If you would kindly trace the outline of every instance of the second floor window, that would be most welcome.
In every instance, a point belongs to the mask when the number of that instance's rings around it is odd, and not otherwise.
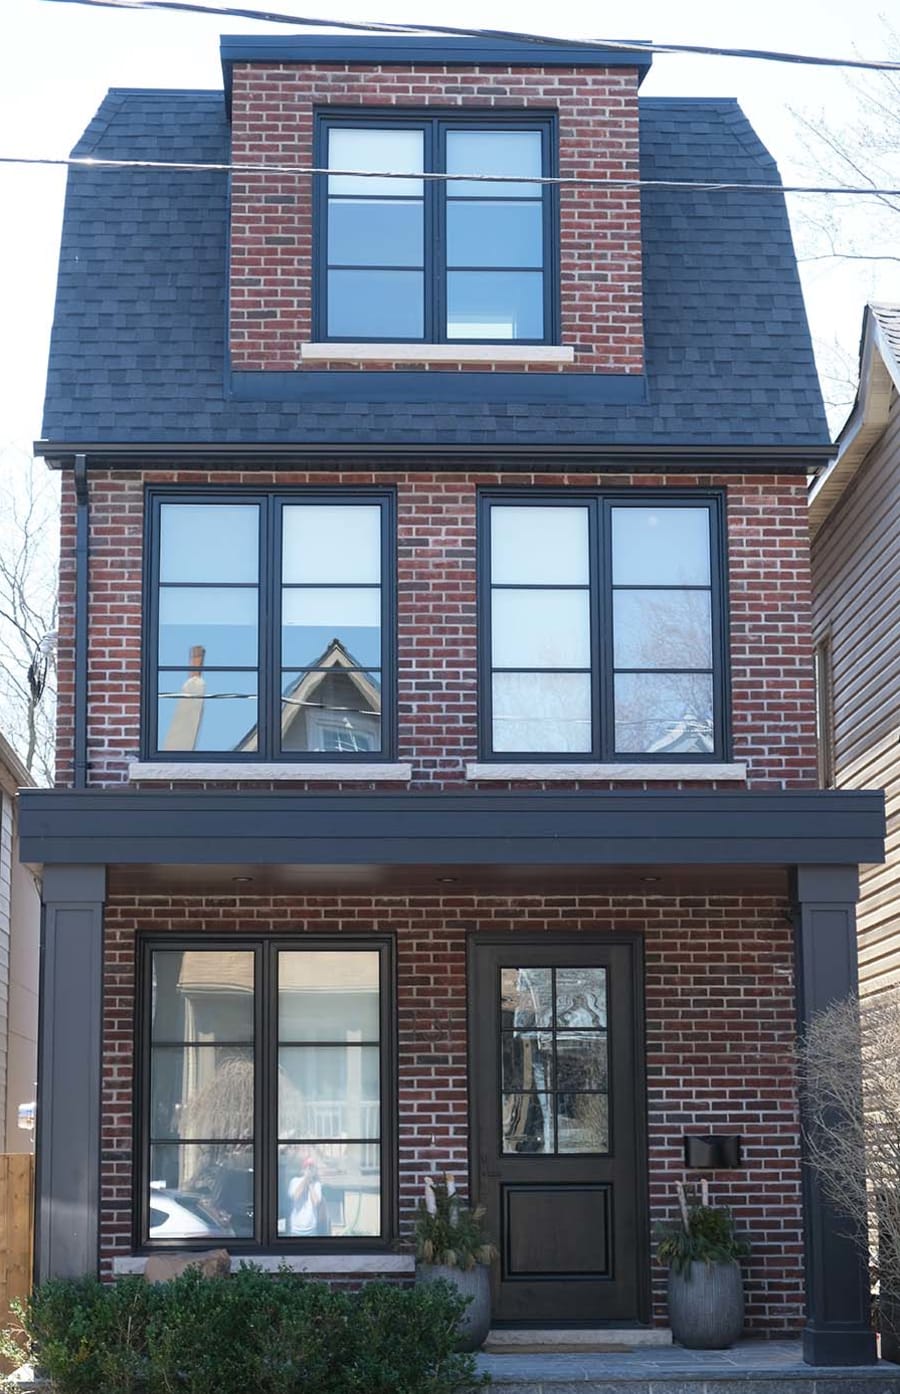
[[[348,760],[389,755],[391,716],[389,664],[391,613],[386,577],[391,575],[390,495],[247,494],[152,496],[149,511],[149,678],[145,716],[147,754],[203,758]]]
[[[553,187],[528,181],[551,173],[552,121],[504,118],[406,117],[322,117],[319,132],[319,166],[344,172],[325,177],[318,202],[318,338],[351,341],[546,343],[556,338],[552,266]],[[427,179],[426,174],[492,176],[488,179]],[[403,175],[391,179],[367,171]]]
[[[485,757],[568,756],[646,761],[722,759],[725,755],[723,601],[720,501],[715,497],[581,496],[522,499],[500,495],[483,497],[482,535],[486,540],[482,589],[483,637],[482,672],[483,745]]]

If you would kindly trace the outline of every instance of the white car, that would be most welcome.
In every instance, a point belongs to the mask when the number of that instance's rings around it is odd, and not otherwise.
[[[189,1239],[212,1235],[221,1236],[233,1236],[233,1230],[225,1220],[217,1215],[214,1209],[200,1197],[183,1192],[152,1188],[150,1195],[150,1212],[149,1235],[150,1239],[163,1238],[174,1238]]]

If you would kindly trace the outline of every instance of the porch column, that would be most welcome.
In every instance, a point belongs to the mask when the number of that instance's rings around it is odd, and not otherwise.
[[[866,1256],[848,1234],[848,1219],[836,1210],[824,1192],[817,1175],[808,1165],[804,1146],[803,1189],[807,1323],[803,1335],[803,1359],[810,1365],[860,1365],[876,1363],[876,1342],[870,1319],[870,1286]],[[814,1015],[857,989],[857,948],[855,908],[858,897],[858,868],[854,866],[795,866],[792,887],[795,916],[796,994],[798,1032],[802,1032]]]
[[[106,888],[106,866],[50,865],[44,869],[37,1112],[37,1140],[35,1280],[96,1274],[98,1266],[103,916]]]

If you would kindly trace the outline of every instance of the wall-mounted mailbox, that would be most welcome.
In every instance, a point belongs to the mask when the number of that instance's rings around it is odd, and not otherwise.
[[[741,1138],[737,1135],[689,1135],[684,1137],[685,1164],[687,1168],[699,1170],[733,1170],[741,1166]]]

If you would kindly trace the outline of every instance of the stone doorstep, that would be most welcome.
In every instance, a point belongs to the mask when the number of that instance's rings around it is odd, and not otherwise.
[[[486,1342],[495,1348],[504,1347],[514,1351],[517,1346],[531,1346],[540,1345],[550,1347],[557,1345],[564,1347],[617,1345],[634,1349],[648,1347],[672,1346],[672,1334],[669,1328],[619,1328],[605,1327],[592,1329],[578,1328],[502,1328],[490,1331]]]

